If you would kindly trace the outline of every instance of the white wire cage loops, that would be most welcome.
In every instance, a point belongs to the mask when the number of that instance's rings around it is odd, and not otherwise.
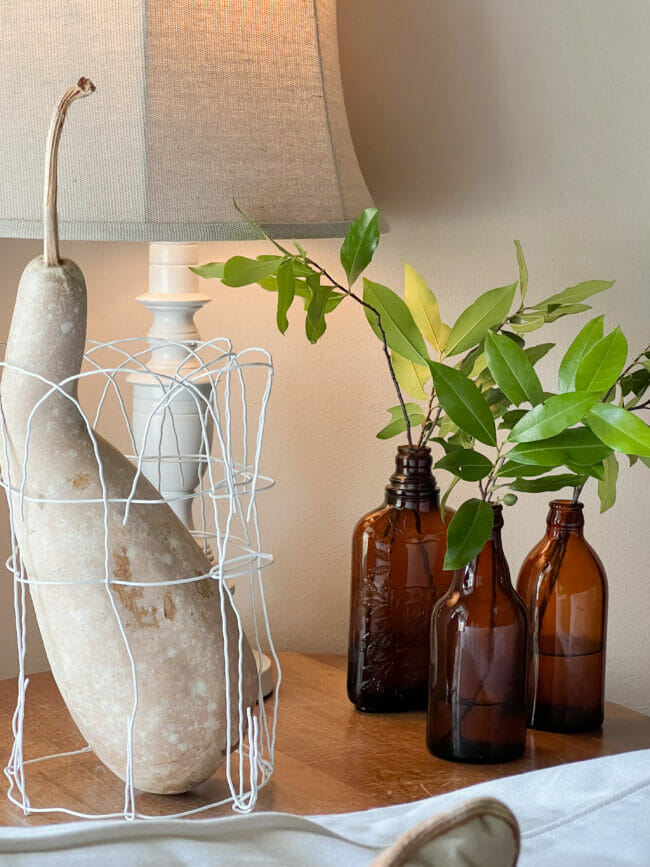
[[[39,380],[43,393],[29,415],[24,451],[1,481],[7,497],[11,535],[11,553],[5,563],[14,581],[14,609],[18,654],[18,695],[13,720],[13,747],[5,773],[9,782],[8,799],[26,813],[61,813],[80,818],[154,818],[141,805],[134,778],[134,734],[142,685],[123,606],[119,604],[121,590],[208,582],[217,594],[222,626],[226,731],[225,763],[219,772],[222,798],[167,814],[171,818],[191,816],[228,805],[237,813],[253,810],[259,793],[273,773],[280,669],[272,638],[261,572],[273,559],[262,547],[256,496],[274,484],[260,467],[265,420],[273,375],[270,354],[258,347],[236,353],[225,337],[192,344],[168,344],[185,351],[184,361],[167,376],[146,366],[152,345],[141,337],[104,342],[88,341],[82,373],[61,382],[52,382],[22,369],[21,374]],[[39,804],[35,791],[28,795],[27,776],[30,767],[46,761],[78,761],[92,750],[79,735],[80,747],[45,756],[26,756],[24,746],[29,679],[25,673],[27,589],[30,584],[69,589],[103,585],[125,652],[132,689],[132,702],[124,720],[123,802],[104,812],[90,813],[65,804]],[[24,519],[25,509],[35,504],[64,510],[73,506],[101,510],[104,529],[104,569],[89,577],[39,580],[29,577],[19,554],[16,525]],[[110,562],[112,515],[119,514],[123,526],[128,524],[133,508],[158,508],[166,502],[184,523],[206,555],[210,567],[200,574],[183,574],[171,580],[141,580],[137,574],[118,575]],[[74,405],[92,443],[100,483],[98,495],[62,498],[30,489],[31,432],[38,413],[46,413],[54,397]],[[260,675],[257,680],[257,706],[253,709],[242,702],[245,642],[259,655],[270,652],[278,675],[272,707],[265,706]],[[136,471],[127,495],[114,496],[106,482],[99,441],[100,431],[130,459]],[[11,467],[4,413],[0,412],[0,429],[5,468]],[[154,494],[141,495],[143,477],[153,485]],[[235,641],[226,628],[227,616],[236,623]],[[130,396],[139,383],[142,399],[132,401]],[[10,367],[0,359],[0,368]]]

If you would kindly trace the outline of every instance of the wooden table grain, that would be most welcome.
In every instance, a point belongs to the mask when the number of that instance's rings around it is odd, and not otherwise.
[[[281,654],[283,677],[281,685],[275,774],[260,794],[257,809],[306,814],[351,811],[412,801],[512,774],[637,749],[650,748],[650,717],[608,702],[604,727],[588,734],[568,735],[529,731],[525,757],[515,762],[497,765],[461,765],[434,758],[427,751],[424,738],[425,713],[366,715],[354,711],[345,694],[345,659],[339,655]],[[91,752],[83,755],[28,765],[27,788],[33,806],[63,805],[82,812],[110,812],[122,809],[123,785]],[[25,758],[73,750],[84,744],[70,717],[48,672],[30,676],[25,727]],[[163,816],[226,797],[225,783],[217,776],[190,793],[178,796],[138,795],[138,810]],[[0,759],[5,767],[11,747],[11,721],[16,695],[16,680],[0,681]],[[0,825],[25,825],[74,820],[64,814],[33,814],[26,816],[4,797],[0,795]],[[199,814],[203,816],[230,813],[230,807]]]

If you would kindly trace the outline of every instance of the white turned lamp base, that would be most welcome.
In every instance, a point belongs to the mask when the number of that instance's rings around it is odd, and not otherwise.
[[[198,245],[185,243],[154,243],[150,245],[149,290],[136,299],[152,313],[153,321],[147,336],[152,352],[146,366],[161,378],[146,373],[129,375],[129,380],[133,385],[133,420],[134,434],[139,453],[144,455],[143,473],[169,502],[172,508],[191,532],[195,530],[192,515],[193,492],[199,485],[204,467],[199,460],[186,460],[179,463],[180,455],[200,455],[209,453],[212,430],[206,413],[186,392],[170,402],[164,411],[152,413],[165,393],[179,376],[189,380],[206,398],[210,391],[210,381],[199,372],[200,361],[191,354],[200,338],[193,316],[212,299],[199,292],[198,276],[188,269],[198,263]],[[206,553],[212,561],[212,553],[206,545]]]
[[[254,648],[252,651],[261,680],[262,692],[264,699],[273,693],[274,687],[273,673],[271,659],[264,654],[259,654]]]

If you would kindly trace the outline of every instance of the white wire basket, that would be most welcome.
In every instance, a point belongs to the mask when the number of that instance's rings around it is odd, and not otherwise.
[[[260,792],[273,773],[280,669],[271,634],[261,572],[273,559],[262,549],[256,495],[274,484],[260,469],[263,434],[273,374],[270,355],[263,349],[252,348],[236,353],[225,337],[192,344],[168,344],[186,361],[168,376],[151,371],[145,360],[151,355],[151,339],[129,338],[103,343],[88,341],[81,374],[58,384],[36,377],[48,388],[29,418],[20,482],[5,477],[1,482],[8,499],[12,551],[6,565],[13,577],[19,675],[17,703],[13,717],[13,748],[5,773],[9,782],[7,797],[25,813],[61,813],[80,818],[154,818],[141,804],[152,797],[137,791],[134,781],[134,739],[139,691],[137,668],[126,622],[114,595],[126,584],[109,566],[109,529],[105,537],[105,570],[89,580],[58,582],[70,585],[95,584],[104,586],[128,657],[133,694],[132,708],[123,720],[126,748],[124,758],[124,795],[122,809],[91,813],[63,804],[38,804],[38,792],[28,793],[29,767],[41,762],[76,761],[92,750],[79,733],[79,748],[44,756],[24,755],[24,746],[29,679],[25,674],[27,587],[38,582],[30,579],[19,555],[16,528],[30,499],[26,491],[30,457],[30,428],[34,413],[47,411],[47,399],[62,394],[76,405],[93,443],[101,484],[101,498],[38,500],[62,508],[72,504],[102,510],[107,529],[109,508],[121,506],[126,525],[132,506],[169,504],[178,514],[191,515],[192,534],[214,565],[203,575],[189,575],[161,583],[171,585],[210,580],[218,593],[223,631],[225,699],[228,724],[226,761],[218,773],[222,797],[179,811],[179,800],[170,795],[163,811],[157,803],[155,817],[179,818],[229,806],[236,812],[251,812]],[[266,651],[276,664],[276,688],[272,709],[264,706],[261,675],[258,675],[257,708],[230,708],[235,696],[241,695],[244,623],[251,647],[260,659]],[[132,461],[136,474],[128,497],[111,499],[104,480],[96,434],[108,430],[107,438]],[[188,453],[173,408],[181,401],[195,407],[200,420],[200,437]],[[176,474],[180,477],[177,496],[148,500],[136,499],[137,480],[144,475],[158,488]],[[133,381],[150,383],[152,400],[135,425],[130,409]],[[238,633],[236,646],[228,642],[225,612],[229,607],[235,615]],[[0,413],[0,428],[6,468],[9,464],[4,413]],[[151,586],[135,576],[128,577],[129,588]],[[237,683],[232,683],[232,655],[237,654]],[[73,396],[72,379],[78,380],[78,398]],[[237,730],[232,730],[231,719],[238,719]],[[8,366],[0,359],[0,369]]]

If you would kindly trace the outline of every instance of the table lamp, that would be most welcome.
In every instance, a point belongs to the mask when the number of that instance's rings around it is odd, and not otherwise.
[[[199,363],[187,352],[200,338],[192,317],[210,298],[199,291],[198,278],[187,267],[198,263],[198,242],[251,239],[257,235],[233,206],[233,199],[271,235],[282,238],[343,237],[349,224],[371,201],[356,159],[346,117],[339,70],[335,0],[114,0],[109,4],[71,0],[7,0],[0,5],[0,158],[0,237],[41,238],[42,149],[52,106],[63,87],[83,74],[95,81],[97,92],[84,112],[71,114],[60,155],[60,238],[74,240],[150,242],[149,290],[136,298],[154,314],[148,340],[153,351],[148,368],[168,378]],[[142,423],[157,400],[161,381],[133,375],[134,429],[140,453],[174,454],[180,449],[169,434],[171,427],[182,433],[181,454],[197,454],[191,443],[201,443],[201,423],[197,407],[172,401],[167,410],[174,419],[161,433],[152,430],[144,443]],[[191,530],[191,493],[198,483],[199,471],[179,475],[177,467],[154,461],[144,464],[145,472]]]

